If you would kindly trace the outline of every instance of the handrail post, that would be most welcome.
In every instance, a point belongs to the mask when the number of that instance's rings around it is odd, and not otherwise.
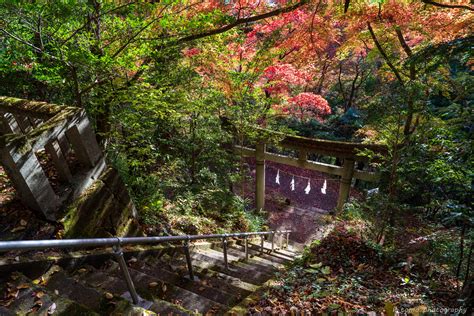
[[[225,269],[227,270],[229,269],[228,266],[227,248],[227,240],[226,235],[224,235],[222,243],[223,243],[223,251],[224,259]]]
[[[123,274],[133,302],[135,305],[139,303],[139,298],[135,288],[125,261],[122,250],[120,246],[120,239],[118,239],[118,244],[113,247],[114,251],[114,254],[116,257]]]
[[[245,236],[245,242],[244,246],[245,252],[245,261],[248,261],[249,257],[248,244],[248,236]]]
[[[275,251],[274,250],[274,237],[275,233],[273,230],[271,233],[271,252]]]
[[[279,237],[280,250],[281,249],[285,248],[283,247],[284,245],[284,234],[280,232]]]
[[[184,250],[187,264],[189,275],[190,280],[193,281],[194,281],[194,276],[192,264],[189,248],[189,236],[187,236],[187,240],[184,241]]]
[[[261,243],[260,250],[260,254],[263,255],[264,251],[264,235],[261,235]]]
[[[287,232],[286,235],[286,245],[285,249],[288,249],[289,245],[289,232]]]

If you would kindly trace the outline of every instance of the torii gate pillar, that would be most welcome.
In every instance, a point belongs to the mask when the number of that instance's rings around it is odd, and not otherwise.
[[[263,210],[265,205],[265,149],[266,145],[263,143],[258,143],[256,146],[256,190],[255,194],[256,204],[256,210],[259,211]]]

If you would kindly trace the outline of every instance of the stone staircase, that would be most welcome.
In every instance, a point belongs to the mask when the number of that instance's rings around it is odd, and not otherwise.
[[[3,304],[0,308],[0,315],[183,315],[239,315],[246,314],[245,304],[256,291],[273,277],[276,272],[294,259],[298,254],[296,246],[291,244],[286,249],[276,246],[271,252],[271,243],[265,242],[262,254],[259,240],[255,239],[249,244],[249,259],[246,261],[244,246],[236,242],[229,242],[227,250],[228,268],[224,265],[222,243],[196,243],[191,246],[191,257],[195,276],[195,280],[189,280],[186,259],[180,246],[165,250],[152,250],[144,252],[124,252],[131,276],[141,300],[139,304],[133,305],[124,279],[117,262],[110,258],[97,260],[84,260],[79,264],[51,264],[47,272],[33,280],[18,272],[0,276]]]

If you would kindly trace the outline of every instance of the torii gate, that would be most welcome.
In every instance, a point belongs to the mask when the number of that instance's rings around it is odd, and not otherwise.
[[[355,161],[368,161],[368,158],[362,155],[361,152],[368,150],[380,155],[385,156],[388,151],[387,147],[383,145],[373,144],[366,144],[318,139],[287,135],[276,132],[265,130],[266,133],[270,133],[275,135],[279,135],[283,138],[279,143],[280,147],[296,150],[298,153],[298,158],[293,158],[289,156],[272,153],[266,151],[266,145],[270,142],[261,141],[256,144],[255,149],[239,146],[235,146],[235,151],[243,156],[256,158],[256,181],[255,190],[256,206],[257,210],[264,209],[265,203],[265,162],[266,160],[305,169],[314,170],[333,175],[340,176],[340,187],[336,210],[341,211],[349,196],[352,178],[368,181],[375,182],[381,178],[378,172],[355,170]],[[308,160],[308,153],[314,153],[326,156],[336,157],[343,160],[343,167],[335,165]]]

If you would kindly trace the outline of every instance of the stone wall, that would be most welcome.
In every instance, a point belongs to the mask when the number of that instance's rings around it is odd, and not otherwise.
[[[36,212],[40,216],[52,221],[63,221],[66,237],[124,236],[137,233],[136,211],[124,184],[116,171],[107,167],[105,159],[97,142],[95,133],[87,116],[83,109],[0,96],[0,161],[12,182],[23,204]],[[57,172],[59,181],[53,183],[44,168],[45,163],[38,158],[39,153],[45,153],[51,168]],[[72,167],[71,162],[71,156],[74,162]]]
[[[64,226],[65,237],[72,238],[93,236],[98,237],[127,236],[138,234],[137,213],[134,205],[122,180],[116,170],[112,168],[108,168],[92,185],[83,192],[81,196],[67,207],[66,214],[61,220]]]

